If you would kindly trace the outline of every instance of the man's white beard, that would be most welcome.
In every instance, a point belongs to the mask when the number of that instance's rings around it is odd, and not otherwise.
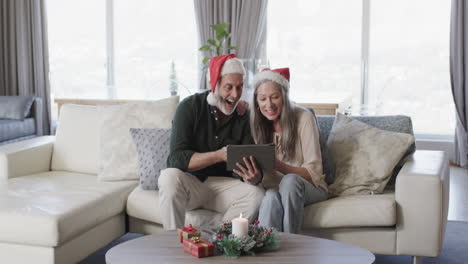
[[[218,102],[216,105],[219,110],[225,115],[230,115],[235,111],[237,106],[239,102],[239,100],[236,102],[234,106],[233,106],[231,111],[228,110],[227,104],[224,98],[222,98],[219,94],[215,93],[215,96],[217,96]]]

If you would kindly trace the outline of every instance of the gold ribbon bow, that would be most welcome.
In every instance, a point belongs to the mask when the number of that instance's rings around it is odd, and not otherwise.
[[[197,236],[193,237],[192,236],[191,241],[194,243],[201,243],[201,238]]]

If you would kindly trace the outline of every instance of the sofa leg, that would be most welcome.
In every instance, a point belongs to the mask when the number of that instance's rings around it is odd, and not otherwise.
[[[128,233],[129,231],[129,215],[127,214],[125,214],[125,233]]]
[[[413,256],[413,264],[422,264],[422,257],[418,256]]]

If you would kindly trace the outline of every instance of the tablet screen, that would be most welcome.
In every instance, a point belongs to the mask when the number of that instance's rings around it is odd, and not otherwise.
[[[273,169],[275,162],[275,144],[257,144],[253,145],[227,145],[227,170],[231,171],[234,169],[239,169],[236,165],[237,162],[245,166],[243,159],[243,157],[253,156],[259,169]]]

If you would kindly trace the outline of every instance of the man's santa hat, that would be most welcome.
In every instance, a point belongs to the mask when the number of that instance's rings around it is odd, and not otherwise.
[[[218,97],[215,93],[218,85],[217,85],[222,76],[229,74],[241,74],[243,77],[245,74],[245,70],[242,62],[237,58],[235,54],[229,54],[226,55],[219,56],[210,58],[209,71],[209,82],[211,87],[211,91],[208,96],[207,100],[210,105],[216,105],[218,102]]]
[[[290,77],[289,68],[281,68],[277,69],[265,69],[263,70],[254,77],[253,86],[256,89],[259,84],[265,81],[271,81],[278,84],[288,91],[289,87],[289,83]]]

